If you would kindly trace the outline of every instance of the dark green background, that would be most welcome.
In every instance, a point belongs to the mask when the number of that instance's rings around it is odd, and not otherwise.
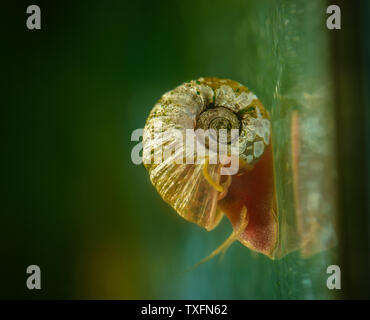
[[[342,31],[327,31],[325,24],[327,3],[323,1],[205,1],[142,1],[18,1],[2,12],[5,33],[2,40],[4,93],[2,101],[4,139],[2,156],[4,180],[1,231],[1,298],[34,299],[43,298],[146,299],[306,299],[348,297],[369,297],[368,211],[366,174],[368,159],[364,150],[369,148],[365,121],[368,110],[368,53],[369,8],[363,0],[351,6],[343,4]],[[230,78],[249,86],[261,99],[279,122],[284,115],[274,95],[278,82],[282,95],[306,77],[315,78],[320,73],[334,83],[337,131],[339,139],[336,157],[339,168],[339,221],[342,226],[338,247],[304,260],[297,251],[276,262],[250,251],[238,243],[233,244],[222,261],[217,258],[189,272],[185,271],[216,248],[232,230],[226,219],[216,230],[209,233],[181,219],[156,193],[143,166],[135,166],[131,160],[131,131],[143,126],[150,110],[160,95],[187,80],[205,76]],[[326,288],[326,267],[330,264],[342,265],[343,289],[334,293]],[[42,13],[42,30],[26,30],[26,6],[38,3]],[[38,264],[42,271],[42,291],[26,289],[26,266]],[[357,101],[352,107],[342,101]],[[276,135],[285,131],[275,126]]]

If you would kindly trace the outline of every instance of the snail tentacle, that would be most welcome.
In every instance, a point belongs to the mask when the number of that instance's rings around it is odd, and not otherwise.
[[[222,186],[213,180],[210,176],[208,172],[208,168],[209,160],[210,159],[206,158],[202,169],[203,175],[204,177],[211,186],[219,192],[222,193],[224,190],[223,186]]]
[[[233,231],[227,239],[218,247],[210,254],[192,267],[191,269],[195,268],[204,263],[210,260],[222,252],[222,256],[225,254],[227,249],[231,246],[234,241],[238,240],[240,236],[247,226],[248,226],[249,220],[246,206],[243,206],[242,210],[241,211],[239,224],[237,228],[233,230]]]
[[[218,196],[218,200],[221,200],[227,195],[229,186],[231,185],[232,179],[230,175],[228,175],[225,182],[222,185],[223,189],[223,193],[222,191]]]

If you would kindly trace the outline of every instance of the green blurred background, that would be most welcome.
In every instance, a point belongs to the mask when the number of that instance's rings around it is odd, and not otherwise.
[[[0,297],[6,299],[318,299],[369,297],[369,224],[367,171],[369,146],[368,80],[369,64],[365,57],[369,55],[369,4],[362,0],[352,5],[342,3],[342,30],[330,31],[326,28],[326,1],[241,0],[217,1],[113,1],[17,1],[2,11],[4,90],[2,116],[5,137],[2,170],[4,182],[1,230],[1,272],[3,276]],[[131,162],[131,134],[134,129],[143,127],[147,116],[157,99],[165,92],[186,81],[201,76],[213,76],[233,79],[251,88],[269,109],[275,122],[276,146],[283,155],[277,161],[278,193],[281,210],[292,207],[292,197],[283,190],[292,180],[282,172],[287,156],[286,118],[290,111],[287,101],[296,100],[299,93],[323,88],[328,103],[320,109],[330,131],[327,144],[332,147],[333,169],[338,180],[338,209],[332,217],[339,223],[338,245],[304,260],[297,251],[276,262],[250,251],[238,243],[233,244],[221,261],[218,257],[191,271],[185,271],[210,253],[229,235],[231,228],[226,220],[214,231],[208,232],[181,219],[160,197],[152,186],[145,168]],[[26,7],[31,4],[40,5],[42,15],[42,30],[30,31],[25,27]],[[26,289],[26,266],[38,264],[42,271],[42,291]],[[328,291],[326,267],[336,263],[342,267],[342,290]]]

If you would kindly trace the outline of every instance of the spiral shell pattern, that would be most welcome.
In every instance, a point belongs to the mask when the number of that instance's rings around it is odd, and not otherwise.
[[[144,129],[143,144],[143,156],[144,164],[149,173],[151,181],[163,199],[168,203],[184,218],[209,230],[215,227],[224,215],[216,206],[221,195],[206,180],[202,172],[203,163],[200,158],[205,156],[197,153],[197,150],[189,150],[180,143],[174,131],[181,132],[186,136],[187,129],[203,129],[226,130],[228,134],[228,147],[232,142],[233,137],[229,135],[230,129],[237,129],[239,133],[237,138],[239,151],[240,169],[251,168],[260,158],[270,143],[271,127],[268,113],[256,95],[246,87],[233,80],[213,78],[199,78],[185,83],[166,93],[158,100],[147,119]],[[209,176],[215,181],[221,184],[223,179],[220,173],[221,163],[209,164],[208,170]],[[171,156],[163,157],[158,154],[159,150],[172,150]],[[189,163],[185,161],[189,156],[193,157],[195,163]],[[157,155],[160,161],[154,161]]]

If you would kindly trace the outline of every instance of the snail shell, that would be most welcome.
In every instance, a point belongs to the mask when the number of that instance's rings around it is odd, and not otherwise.
[[[189,81],[164,94],[157,102],[147,118],[143,138],[143,162],[150,175],[150,180],[162,198],[173,207],[180,216],[208,230],[214,229],[226,213],[234,228],[233,240],[237,239],[247,247],[272,257],[277,241],[277,222],[272,160],[271,135],[271,127],[269,115],[260,101],[248,88],[232,80],[215,78],[200,78],[195,81]],[[189,130],[201,129],[226,130],[228,139],[224,142],[230,155],[230,147],[237,139],[239,170],[234,176],[220,175],[223,165],[220,161],[208,164],[206,155],[199,153],[197,148],[188,149],[183,140]],[[230,134],[236,128],[237,136]],[[209,142],[205,148],[211,149]],[[190,164],[188,159],[194,159]],[[180,133],[180,138],[175,132]]]

